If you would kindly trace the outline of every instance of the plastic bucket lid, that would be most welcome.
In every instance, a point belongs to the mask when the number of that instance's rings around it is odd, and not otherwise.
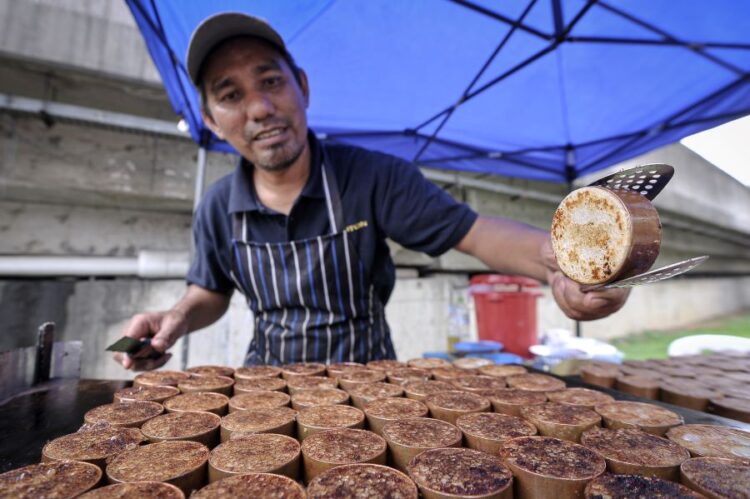
[[[423,358],[427,359],[432,358],[448,360],[448,361],[452,360],[452,358],[448,352],[424,352],[422,356]]]
[[[523,364],[524,360],[522,357],[515,354],[509,353],[492,353],[488,354],[473,354],[468,357],[478,357],[490,360],[497,364]]]
[[[453,347],[457,352],[464,353],[490,353],[502,351],[504,345],[500,342],[488,340],[481,340],[483,341],[463,342],[458,342],[453,345]]]

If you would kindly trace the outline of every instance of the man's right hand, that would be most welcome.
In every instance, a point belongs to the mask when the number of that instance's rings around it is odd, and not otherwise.
[[[173,309],[165,312],[152,312],[139,314],[133,317],[122,335],[137,339],[151,338],[151,345],[154,350],[164,354],[154,359],[146,359],[134,358],[124,353],[114,353],[114,359],[122,364],[125,369],[132,369],[138,371],[155,369],[162,366],[173,356],[166,352],[177,340],[188,332],[188,326],[186,318],[183,313]]]

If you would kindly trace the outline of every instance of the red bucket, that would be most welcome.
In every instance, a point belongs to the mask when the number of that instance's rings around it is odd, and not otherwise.
[[[470,281],[471,285],[470,290],[474,297],[479,339],[498,341],[504,344],[504,351],[530,358],[529,347],[537,343],[537,299],[543,295],[540,291],[541,285],[538,281],[526,277],[492,274],[475,276]]]

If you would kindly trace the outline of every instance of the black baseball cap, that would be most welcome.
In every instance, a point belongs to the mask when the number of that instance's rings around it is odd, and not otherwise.
[[[187,70],[191,80],[197,87],[199,83],[200,71],[206,58],[216,46],[227,39],[239,36],[249,36],[261,38],[273,44],[287,54],[287,49],[281,36],[263,19],[240,12],[223,12],[211,16],[205,19],[196,27],[191,36],[186,55]]]

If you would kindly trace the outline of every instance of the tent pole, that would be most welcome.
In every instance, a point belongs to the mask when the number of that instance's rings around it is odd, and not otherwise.
[[[195,185],[193,212],[194,214],[202,197],[204,187],[207,151],[205,147],[200,147],[198,151]]]
[[[207,151],[203,146],[198,149],[195,183],[194,197],[193,214],[194,215],[201,200],[203,193],[205,180]],[[183,370],[187,369],[187,367],[190,349],[190,335],[186,335],[183,339],[181,354],[182,359],[181,364],[181,369]],[[191,236],[191,260],[195,249],[193,239]]]

